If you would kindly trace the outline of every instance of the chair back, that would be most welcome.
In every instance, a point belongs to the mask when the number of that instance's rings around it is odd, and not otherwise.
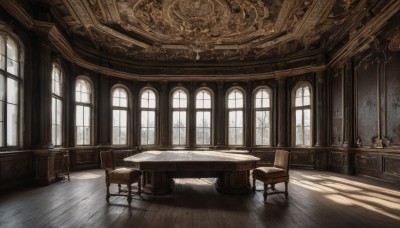
[[[115,163],[114,152],[111,150],[107,151],[102,151],[100,152],[100,156],[101,160],[102,168],[106,170],[110,170],[110,171],[115,169]]]
[[[289,152],[285,150],[277,150],[275,156],[274,167],[280,168],[284,169],[286,173],[288,173],[289,167]]]

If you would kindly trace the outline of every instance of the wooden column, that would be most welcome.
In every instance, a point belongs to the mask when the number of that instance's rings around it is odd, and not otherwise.
[[[278,142],[277,146],[279,147],[283,147],[287,146],[286,141],[287,143],[287,126],[286,121],[287,123],[286,110],[287,103],[286,96],[286,82],[285,78],[279,78],[277,79],[278,83],[278,102],[277,106],[278,110],[277,120],[278,120],[277,130],[278,138]]]
[[[188,117],[189,119],[188,124],[189,124],[187,128],[188,144],[189,147],[192,148],[195,146],[196,142],[195,143],[196,132],[195,117],[196,119],[195,112],[195,93],[196,91],[194,83],[192,82],[189,87],[188,90],[188,102],[189,100],[188,107]]]
[[[325,92],[326,90],[326,71],[321,71],[316,73],[316,82],[317,80],[316,87],[316,130],[317,128],[316,137],[316,142],[315,147],[322,147],[326,146],[326,132],[327,126],[326,109],[326,105],[327,101]]]
[[[38,148],[53,148],[52,139],[52,128],[51,124],[52,118],[52,93],[51,89],[52,75],[51,47],[46,43],[43,42],[38,45],[39,58],[38,61],[38,77],[39,83],[39,110],[38,110],[40,114],[39,119],[39,128],[38,130],[40,133]]]
[[[222,148],[226,147],[225,140],[225,100],[224,87],[224,83],[222,82],[217,82],[217,95],[215,99],[215,110],[216,114],[215,127],[217,147]]]
[[[102,146],[106,146],[111,145],[111,136],[110,125],[111,123],[110,116],[112,116],[111,112],[111,103],[110,105],[111,100],[110,98],[112,95],[110,90],[109,85],[108,77],[104,76],[100,76],[100,84],[99,89],[100,93],[97,93],[99,97],[99,114],[100,112],[99,119],[98,133],[99,135],[99,145]]]
[[[161,84],[160,105],[160,126],[160,142],[161,146],[167,147],[170,145],[169,134],[169,125],[170,127],[169,120],[169,99],[168,86],[168,82],[164,81]]]
[[[344,97],[343,102],[344,107],[343,120],[344,121],[343,128],[344,137],[343,146],[344,148],[352,147],[354,143],[353,136],[354,118],[353,113],[354,115],[354,100],[353,87],[354,83],[353,72],[353,65],[352,61],[348,60],[345,64],[344,70],[344,74],[343,81],[344,79],[343,88]]]
[[[139,92],[140,94],[140,89],[138,86],[137,81],[132,81],[132,82],[129,87],[131,93],[130,102],[130,116],[129,118],[133,121],[130,121],[130,136],[131,136],[129,140],[128,145],[135,147],[139,146],[140,142],[141,134],[140,124],[141,120],[140,113],[140,97]]]

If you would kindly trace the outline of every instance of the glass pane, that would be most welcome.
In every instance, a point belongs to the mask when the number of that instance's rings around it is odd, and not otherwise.
[[[243,129],[241,128],[237,128],[236,131],[236,145],[243,145]]]
[[[148,99],[144,98],[144,96],[142,96],[141,103],[141,107],[144,108],[148,108],[149,107],[149,103]]]
[[[296,127],[296,145],[302,145],[303,143],[303,128],[301,127]]]
[[[304,97],[304,105],[310,105],[310,97]]]
[[[62,145],[62,129],[60,125],[58,125],[57,128],[56,134],[57,136],[56,141],[56,145]]]
[[[173,136],[173,138],[172,136],[173,142],[171,142],[175,145],[178,145],[179,143],[179,128],[173,128],[173,133],[172,131]]]
[[[91,115],[90,111],[90,107],[84,107],[84,126],[90,126],[90,113]]]
[[[204,132],[204,144],[207,145],[205,144],[210,145],[211,143],[211,130],[208,128],[207,128],[203,130]]]
[[[155,144],[155,128],[149,128],[148,131],[149,131],[148,138],[148,144],[153,145]]]
[[[311,136],[310,127],[304,127],[304,145],[311,145]]]
[[[228,126],[231,127],[235,127],[236,125],[236,111],[230,111],[229,114],[229,121]]]
[[[197,112],[196,115],[196,127],[203,127],[204,125],[204,112]]]
[[[228,141],[229,145],[234,145],[236,143],[235,138],[235,128],[229,128],[228,133]]]
[[[119,137],[120,139],[119,134],[119,127],[113,127],[113,144],[119,144]]]
[[[4,105],[5,103],[1,101],[0,102],[0,121],[4,121]]]
[[[52,122],[51,120],[52,124],[54,124],[56,123],[56,102],[55,98],[52,98]]]
[[[3,122],[0,122],[0,147],[4,147],[4,143],[3,139],[4,135],[3,137],[4,127]]]
[[[301,87],[297,89],[295,94],[296,98],[300,98],[303,97],[303,92]]]
[[[10,146],[15,146],[17,145],[18,129],[18,106],[16,105],[11,104],[7,104],[7,145]]]
[[[76,105],[76,126],[83,126],[83,106],[78,105],[77,107]]]
[[[296,122],[296,126],[299,127],[303,126],[302,117],[302,110],[296,110],[295,115]]]
[[[155,99],[150,99],[149,102],[148,107],[151,108],[156,108],[156,103]]]
[[[180,126],[179,121],[180,123],[179,117],[179,113],[178,111],[174,111],[173,114],[173,127],[178,127]]]
[[[11,60],[12,59],[7,58],[7,72],[11,74],[19,76],[18,75],[18,65],[19,65],[17,61]]]
[[[118,110],[113,110],[113,126],[120,126],[120,111]]]
[[[206,127],[210,127],[211,125],[211,113],[209,112],[204,112],[204,116],[203,119],[204,121],[203,126]]]
[[[90,143],[90,127],[85,127],[84,130],[84,135],[85,133],[84,137],[84,141],[85,145],[89,145]]]
[[[4,76],[0,74],[0,101],[4,101],[5,97],[5,88],[4,81],[5,83],[4,79]]]
[[[127,111],[123,110],[120,111],[121,119],[120,126],[125,127],[127,127]]]
[[[211,100],[204,100],[204,108],[206,108],[210,109],[211,107]]]
[[[128,102],[126,98],[121,98],[120,101],[120,107],[128,107],[127,101]]]
[[[127,128],[125,127],[121,127],[120,130],[120,142],[118,143],[122,144],[126,144],[127,142],[127,136],[126,138],[127,134]]]
[[[179,126],[182,127],[186,127],[186,113],[185,111],[181,111],[180,114],[180,121]]]
[[[235,100],[233,100],[229,99],[228,102],[228,108],[235,108]]]
[[[6,59],[4,55],[0,54],[0,69],[4,70],[5,68],[5,61],[6,63],[5,59]]]
[[[204,100],[202,99],[196,99],[196,108],[199,109],[204,108]]]
[[[141,118],[141,126],[144,127],[148,127],[148,111],[142,111]]]
[[[236,102],[236,108],[243,108],[243,99],[241,98],[239,99],[237,99]]]
[[[7,37],[7,57],[13,60],[18,60],[18,49],[17,45],[15,41],[9,37]]]
[[[56,100],[57,106],[56,113],[57,113],[56,115],[57,121],[56,123],[60,125],[62,124],[62,104],[61,100],[57,99]]]
[[[150,111],[148,112],[149,116],[148,123],[148,127],[153,127],[154,129],[155,125],[155,113],[154,111]]]
[[[267,145],[271,144],[268,142],[270,141],[269,138],[270,138],[269,133],[269,128],[263,128],[262,131],[263,131],[262,134],[263,134],[262,143],[263,145]]]
[[[256,113],[255,126],[258,128],[262,127],[264,124],[264,116],[262,111],[257,111]]]
[[[306,126],[306,127],[310,126],[311,117],[310,115],[310,111],[309,109],[305,109],[304,112],[304,126]]]
[[[113,106],[119,107],[120,105],[120,99],[115,97],[113,97]]]
[[[5,42],[6,42],[4,38],[4,36],[0,36],[0,54],[6,55],[5,54],[5,46],[6,46]]]
[[[181,145],[185,145],[186,143],[186,128],[181,128],[179,129],[180,133],[180,137],[179,141],[180,140],[179,144]]]
[[[303,88],[304,92],[304,97],[309,97],[310,95],[310,90],[308,86],[304,86]]]
[[[76,134],[77,145],[83,145],[83,140],[84,128],[82,127],[77,127],[77,134],[76,132],[77,136]]]
[[[237,115],[236,116],[237,120],[235,121],[237,121],[236,126],[239,127],[243,127],[243,111],[236,111]]]
[[[204,141],[203,128],[196,128],[196,144],[201,145],[205,142]]]
[[[187,106],[187,99],[180,99],[179,107],[182,108],[186,108]]]
[[[142,128],[141,131],[141,143],[142,145],[146,145],[148,144],[147,141],[147,128]]]
[[[179,99],[173,99],[173,108],[179,108]]]
[[[262,100],[260,99],[256,99],[255,103],[255,107],[257,108],[261,108],[262,106]]]
[[[10,78],[7,78],[7,102],[10,103],[14,104],[18,104],[18,83],[17,81]]]
[[[262,130],[261,128],[257,128],[256,131],[255,135],[256,137],[256,145],[262,145]]]
[[[295,98],[295,106],[298,107],[303,106],[302,98]]]

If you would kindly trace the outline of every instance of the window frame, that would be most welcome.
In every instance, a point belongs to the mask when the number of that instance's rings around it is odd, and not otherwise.
[[[194,100],[194,129],[194,143],[195,147],[209,147],[213,145],[214,145],[214,98],[214,94],[212,90],[210,88],[206,87],[202,87],[198,89],[197,89],[195,93]],[[199,111],[204,111],[202,112],[209,111],[210,113],[210,144],[197,144],[197,112]],[[209,93],[211,102],[211,107],[209,108],[197,108],[197,96],[199,92],[204,91],[205,91]]]
[[[74,98],[75,105],[74,103],[75,110],[75,114],[74,112],[75,118],[75,127],[74,131],[75,137],[75,145],[79,147],[92,146],[94,145],[94,138],[95,138],[93,134],[94,132],[94,99],[95,101],[94,86],[92,80],[87,76],[83,75],[79,75],[75,80],[74,93]],[[89,129],[90,135],[90,143],[88,144],[78,144],[77,141],[77,121],[76,116],[77,106],[79,105],[85,107],[89,107],[90,109],[90,115],[89,113],[90,121],[89,119],[90,125],[90,131]],[[78,102],[76,98],[76,85],[78,80],[82,80],[87,82],[87,83],[90,87],[91,91],[90,94],[89,103]]]
[[[131,97],[130,90],[125,86],[121,84],[115,84],[111,89],[111,99],[110,103],[111,111],[111,130],[110,134],[111,134],[110,142],[112,146],[117,147],[125,147],[129,145],[130,145],[131,139],[130,141],[131,136],[130,131],[131,133],[131,120],[130,122],[131,116]],[[114,115],[114,110],[125,111],[126,111],[126,143],[124,144],[114,144],[113,140],[114,132],[114,127],[113,123]],[[113,101],[114,97],[114,93],[116,89],[121,89],[125,91],[127,96],[127,106],[125,107],[118,106],[114,106]],[[122,126],[118,125],[119,129]]]
[[[293,88],[291,92],[291,117],[292,115],[291,122],[292,125],[291,130],[291,134],[292,138],[291,143],[293,147],[305,148],[309,148],[313,146],[313,134],[314,136],[313,127],[313,88],[311,84],[309,82],[301,81],[296,84]],[[303,114],[305,109],[306,110],[310,110],[310,145],[308,145],[304,144],[304,115],[302,115],[302,118],[303,144],[300,144],[296,145],[296,111],[301,110]],[[309,89],[310,93],[310,104],[297,107],[296,106],[295,102],[296,98],[296,93],[298,89],[305,87],[306,85]],[[302,98],[304,101],[304,92]]]
[[[51,93],[52,99],[60,100],[61,104],[61,118],[60,116],[61,122],[60,126],[61,128],[61,144],[56,144],[53,142],[53,118],[52,119],[51,121],[52,131],[51,133],[52,137],[51,136],[52,142],[54,147],[61,147],[63,146],[65,141],[64,138],[64,126],[65,128],[64,119],[64,109],[65,103],[64,99],[65,95],[64,83],[65,83],[63,70],[62,69],[59,63],[53,63],[52,74],[52,82],[51,87],[52,85],[52,91]],[[54,68],[58,68],[58,69],[60,73],[60,95],[55,94],[55,92],[53,90],[54,83],[53,78],[53,72]],[[52,108],[52,111],[53,112],[53,106]],[[53,116],[53,114],[54,113],[52,113],[52,118]]]
[[[22,146],[23,136],[22,130],[23,120],[23,85],[24,79],[23,75],[24,61],[24,47],[19,37],[12,33],[7,27],[0,28],[0,35],[4,41],[4,69],[0,69],[0,74],[3,78],[4,86],[4,100],[0,101],[0,105],[2,105],[3,114],[3,118],[4,119],[0,120],[3,124],[3,130],[1,134],[3,145],[0,145],[0,150],[14,149],[18,148]],[[17,113],[16,122],[16,131],[15,145],[8,145],[8,138],[7,129],[9,124],[8,121],[8,104],[15,105]],[[19,65],[16,70],[16,74],[9,73],[6,66],[8,66],[7,61],[8,57],[7,48],[7,42],[9,38],[15,44],[16,50],[16,59],[11,59]],[[8,99],[8,95],[7,84],[8,78],[17,82],[18,88],[16,103],[9,103]]]
[[[139,120],[139,137],[138,142],[139,140],[139,145],[147,147],[153,147],[158,145],[159,141],[159,133],[158,135],[159,127],[159,114],[158,116],[159,110],[159,95],[156,89],[147,86],[147,87],[142,88],[139,94]],[[142,144],[142,111],[153,111],[155,112],[155,116],[154,137],[154,144]],[[145,91],[150,91],[154,93],[155,97],[155,108],[142,108],[142,96]]]
[[[273,94],[272,89],[268,86],[260,86],[253,90],[252,101],[253,105],[252,110],[252,114],[253,118],[252,125],[253,129],[252,134],[253,147],[272,147],[273,137],[273,108]],[[256,140],[257,142],[256,135],[256,129],[257,131],[256,122],[256,115],[257,111],[268,111],[269,113],[269,140],[269,144],[267,145],[257,145]],[[258,93],[259,92],[263,90],[265,89],[269,96],[269,107],[265,108],[261,107],[262,108],[257,108],[256,105],[256,97]]]
[[[230,147],[240,148],[241,147],[245,147],[246,145],[246,139],[245,135],[246,125],[246,98],[246,94],[244,89],[238,86],[235,86],[228,89],[225,95],[225,109],[226,113],[225,117],[226,121],[225,127],[226,125],[226,145]],[[229,114],[231,110],[240,111],[242,111],[242,120],[243,124],[242,129],[242,144],[230,144],[229,141],[229,128],[230,130],[229,123]],[[242,93],[243,97],[243,107],[241,108],[229,108],[229,94],[236,90]]]
[[[189,93],[184,87],[179,86],[171,90],[170,95],[170,122],[170,142],[171,146],[176,147],[187,147],[189,142],[189,130],[190,132],[189,125],[189,104],[190,100]],[[185,144],[174,144],[173,141],[173,128],[174,130],[173,123],[173,112],[176,111],[185,111],[186,113],[185,140]],[[181,91],[186,94],[186,108],[174,108],[173,103],[173,98],[174,94],[178,91]]]

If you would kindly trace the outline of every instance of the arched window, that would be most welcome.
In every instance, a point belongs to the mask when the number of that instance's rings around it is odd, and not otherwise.
[[[244,133],[243,135],[244,129],[244,97],[243,92],[238,89],[233,89],[228,93],[228,97],[227,101],[228,105],[228,145],[238,145],[240,146],[244,145]]]
[[[128,123],[128,104],[129,100],[128,99],[128,93],[124,88],[118,87],[113,89],[112,94],[112,145],[127,145]]]
[[[141,101],[140,105],[141,109],[141,123],[140,121],[141,129],[141,145],[155,145],[156,141],[156,117],[157,99],[156,95],[154,91],[150,89],[145,89],[141,94]]]
[[[292,94],[293,105],[292,108],[292,112],[294,127],[293,131],[294,143],[295,146],[311,146],[311,140],[312,136],[311,127],[311,89],[309,85],[304,83],[301,83],[295,87]]]
[[[271,141],[270,133],[271,131],[271,93],[269,89],[265,87],[263,87],[256,90],[254,96],[254,134],[255,138],[254,138],[256,146],[269,146]]]
[[[21,82],[20,63],[20,51],[16,41],[10,36],[7,33],[0,30],[0,147],[13,147],[18,146],[20,131],[20,98],[21,94],[20,87]]]
[[[211,129],[212,123],[212,98],[211,94],[208,90],[204,89],[200,89],[196,94],[196,106],[195,104],[196,112],[196,145],[200,145],[202,146],[207,145],[211,145],[211,137],[212,133]]]
[[[76,145],[91,145],[92,142],[91,137],[92,113],[92,87],[90,82],[86,79],[82,78],[78,78],[76,81],[75,99],[76,103]]]
[[[188,104],[187,93],[182,89],[178,89],[173,92],[172,99],[172,145],[186,145],[187,143],[187,110]]]
[[[63,82],[62,71],[57,65],[53,64],[52,75],[52,142],[54,146],[58,146],[62,145],[62,129],[63,125],[62,121],[63,103],[62,98],[63,100]]]

